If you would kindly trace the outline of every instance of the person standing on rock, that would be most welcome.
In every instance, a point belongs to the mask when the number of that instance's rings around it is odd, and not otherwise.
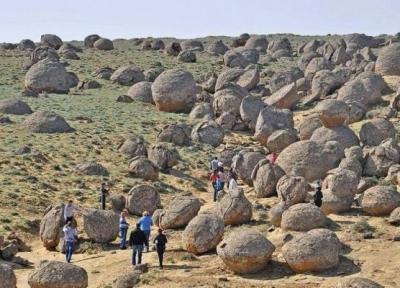
[[[218,168],[218,164],[219,162],[217,157],[215,157],[210,163],[210,170],[213,171],[217,170]]]
[[[166,248],[167,238],[163,233],[163,230],[161,229],[158,230],[158,235],[155,237],[154,242],[156,246],[156,250],[158,255],[159,261],[159,265],[162,270],[163,268],[163,256]]]
[[[215,203],[217,199],[218,188],[217,186],[218,178],[218,171],[216,170],[214,170],[210,177],[210,179],[212,186],[214,190],[213,195],[213,199]]]
[[[143,247],[146,242],[146,237],[142,230],[141,232],[140,226],[141,226],[138,222],[135,230],[131,232],[129,240],[129,244],[132,248],[132,265],[134,266],[137,264],[141,264],[142,258]]]
[[[106,183],[103,182],[101,185],[100,191],[100,195],[101,209],[104,210],[106,209],[106,199],[109,194],[109,188],[108,188]]]
[[[74,227],[76,227],[76,221],[74,217],[75,216],[75,212],[80,210],[78,207],[73,204],[73,200],[68,200],[68,203],[65,205],[64,210],[64,217],[65,223],[71,222]]]
[[[122,211],[120,216],[119,227],[120,233],[120,237],[121,241],[120,242],[120,249],[125,250],[126,248],[126,241],[129,224],[126,219],[127,214],[126,211]]]
[[[146,252],[149,252],[149,241],[151,229],[151,227],[153,224],[152,218],[147,211],[143,211],[143,216],[139,219],[138,223],[140,224],[140,228],[143,233],[144,233],[146,241],[145,244],[146,248]]]
[[[63,228],[65,244],[65,250],[66,260],[69,264],[71,261],[71,260],[74,248],[74,242],[77,237],[77,233],[75,228],[73,226],[71,221],[68,221],[66,225]]]
[[[314,195],[314,203],[317,207],[321,207],[322,203],[323,194],[322,193],[321,186],[319,185],[318,184],[317,189]]]

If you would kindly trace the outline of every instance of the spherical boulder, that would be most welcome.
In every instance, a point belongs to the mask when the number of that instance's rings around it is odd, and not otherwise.
[[[357,193],[357,189],[359,181],[357,174],[352,171],[340,168],[336,168],[328,172],[327,175],[323,181],[322,186],[322,191],[328,191],[333,194],[340,197],[353,197]]]
[[[244,183],[251,186],[253,182],[252,177],[252,172],[260,160],[265,159],[266,156],[262,153],[258,151],[254,151],[250,149],[244,149],[238,153],[232,160],[232,166],[231,166],[233,170]]]
[[[157,77],[152,86],[152,90],[153,98],[158,110],[166,112],[180,112],[187,113],[191,111],[196,99],[196,84],[191,73],[178,69],[171,69],[163,72]]]
[[[400,207],[398,207],[392,211],[388,220],[389,223],[393,225],[400,225]]]
[[[225,133],[223,127],[222,127],[214,121],[212,120],[205,120],[203,121],[198,123],[193,129],[191,133],[191,139],[195,142],[197,142],[212,145],[210,146],[216,147],[220,145],[223,141]]]
[[[274,225],[276,227],[280,227],[281,223],[282,217],[283,212],[289,208],[289,205],[282,201],[281,201],[270,209],[268,213],[269,220],[273,226]]]
[[[164,50],[165,53],[170,56],[178,56],[178,55],[182,50],[181,46],[179,42],[171,42],[167,44]]]
[[[298,140],[295,129],[291,131],[283,129],[281,130],[277,130],[272,133],[268,138],[266,145],[266,146],[271,153],[280,153],[282,150]]]
[[[349,108],[347,104],[343,101],[332,99],[327,99],[318,103],[314,109],[323,125],[328,128],[331,128],[343,125],[349,117]]]
[[[76,170],[81,173],[85,175],[94,176],[109,176],[109,172],[102,164],[92,161],[90,162],[85,162],[77,165]]]
[[[322,228],[325,224],[326,218],[324,214],[321,209],[313,204],[309,203],[300,203],[290,206],[282,215],[281,226],[284,230],[301,231],[308,231],[317,228]]]
[[[185,63],[195,63],[197,59],[196,54],[192,51],[188,50],[184,50],[180,52],[177,57],[178,60]]]
[[[267,105],[273,106],[277,108],[284,109],[293,109],[299,101],[301,99],[301,95],[297,91],[296,83],[294,82],[292,83],[284,86],[272,94],[271,96],[267,97],[265,101]]]
[[[271,163],[267,159],[263,159],[258,162],[254,168],[251,175],[255,192],[256,198],[268,197],[272,196],[276,194],[276,185],[278,181],[284,174],[281,168]]]
[[[266,145],[269,137],[272,133],[278,130],[293,130],[294,126],[293,115],[291,111],[287,109],[282,109],[276,108],[269,106],[267,106],[261,110],[258,116],[255,128],[255,132],[254,136],[262,145]]]
[[[247,95],[249,96],[244,97],[242,101],[241,100],[240,111],[240,116],[243,121],[248,125],[248,127],[254,131],[256,124],[257,119],[260,112],[264,107],[264,103],[261,98],[262,97],[251,95]]]
[[[337,167],[340,161],[344,156],[344,148],[338,142],[332,141],[325,143],[325,144],[309,140],[302,141],[299,141],[292,144],[283,150],[279,155],[276,163],[284,170],[286,174],[290,174],[302,176],[309,182],[324,178],[327,172],[332,169]]]
[[[207,47],[207,52],[211,53],[209,54],[220,55],[224,55],[229,49],[223,42],[222,40],[217,40],[213,42]]]
[[[144,156],[137,156],[133,158],[132,158],[130,162],[128,171],[130,176],[134,177],[135,178],[141,178],[145,180],[155,181],[158,180],[159,174],[159,170],[157,166],[150,160],[148,159]]]
[[[95,34],[93,34],[86,36],[84,39],[84,46],[89,48],[93,48],[94,47],[94,43],[101,38],[99,35]]]
[[[64,217],[64,207],[63,203],[58,205],[49,207],[41,220],[40,226],[40,230],[39,235],[44,247],[49,250],[54,250],[58,245],[60,240],[61,230],[65,222]]]
[[[36,45],[32,40],[28,39],[24,39],[20,41],[18,45],[18,48],[23,51],[30,51],[35,49],[36,47]]]
[[[226,225],[238,225],[246,223],[250,221],[252,217],[252,205],[246,197],[241,189],[235,189],[237,190],[230,191],[224,195],[219,200],[217,204],[217,213],[223,220]]]
[[[134,215],[141,216],[146,210],[151,216],[161,205],[160,196],[158,190],[152,186],[145,184],[141,184],[134,187],[129,191],[129,195],[126,202],[126,207],[129,212]]]
[[[130,136],[126,137],[125,141],[121,143],[118,147],[118,151],[123,154],[127,157],[129,158],[133,158],[137,156],[147,156],[147,147],[143,137],[138,135],[128,135]]]
[[[178,164],[179,160],[180,160],[180,156],[176,148],[171,146],[166,143],[158,143],[151,146],[148,151],[150,160],[153,161],[160,170],[165,171],[169,169]]]
[[[135,84],[130,87],[127,93],[127,95],[133,99],[133,100],[148,103],[155,104],[152,95],[151,86],[152,88],[152,82],[142,81],[140,82]]]
[[[107,210],[90,209],[84,212],[83,219],[84,230],[89,238],[94,241],[98,243],[109,243],[113,241],[117,238],[119,231],[119,215],[113,211]]]
[[[189,118],[194,119],[210,119],[214,118],[214,112],[211,104],[209,103],[197,103],[193,108],[190,113],[189,116]]]
[[[390,167],[395,164],[399,163],[400,156],[398,143],[393,139],[384,140],[379,146],[370,148],[368,147],[364,147],[365,161],[363,168],[363,175],[368,176],[386,177],[388,173]]]
[[[28,283],[31,288],[84,288],[88,287],[88,277],[87,273],[84,269],[73,264],[55,261],[42,261],[29,276]]]
[[[12,267],[8,265],[4,264],[0,264],[0,288],[14,288],[18,287],[16,285],[17,282],[15,274]]]
[[[76,75],[72,73],[67,72],[64,66],[60,62],[52,61],[48,59],[45,59],[38,62],[31,67],[25,76],[25,88],[39,93],[45,92],[52,93],[68,93],[70,88],[77,86],[78,82]]]
[[[7,99],[3,100],[0,100],[0,113],[18,115],[22,115],[29,114],[33,113],[33,112],[27,103],[17,99]]]
[[[387,46],[381,49],[375,64],[375,71],[380,74],[383,75],[395,75],[399,76],[400,74],[400,43],[394,43],[392,44]]]
[[[195,197],[191,196],[175,196],[171,201],[166,209],[164,209],[160,216],[159,224],[162,229],[175,229],[185,227],[197,214],[200,209],[201,205],[199,199]]]
[[[75,130],[66,122],[64,118],[60,116],[53,112],[43,111],[37,111],[26,118],[23,124],[30,132],[37,133],[65,133],[74,132]]]
[[[144,81],[144,75],[140,68],[135,65],[131,64],[130,65],[126,65],[119,68],[111,75],[110,80],[119,84],[129,86],[135,84],[139,82]]]
[[[344,148],[348,148],[354,146],[359,146],[359,140],[357,136],[352,129],[346,126],[340,126],[329,128],[323,126],[315,130],[309,140],[321,143],[326,143],[330,141],[335,141],[341,144]]]
[[[42,35],[41,36],[41,44],[44,46],[48,46],[57,50],[58,49],[63,45],[63,40],[62,42],[61,38],[56,35],[52,34],[44,34]]]
[[[297,128],[299,132],[299,136],[300,140],[309,140],[316,129],[317,129],[323,126],[317,114],[314,113],[307,116],[302,120]]]
[[[182,234],[182,240],[184,249],[189,252],[195,254],[201,254],[216,248],[218,244],[222,239],[224,232],[224,223],[221,217],[214,214],[199,214],[190,221],[186,227]]]
[[[387,186],[374,186],[374,187],[367,189],[363,194],[361,202],[361,206],[364,212],[370,215],[375,216],[383,216],[388,215],[396,208],[400,206],[400,194],[393,187]]]
[[[250,63],[241,53],[231,50],[229,50],[224,54],[223,59],[225,66],[233,68],[236,67],[240,68],[244,68],[250,64]]]
[[[172,143],[175,145],[182,146],[186,146],[190,144],[190,138],[191,130],[189,126],[185,124],[181,123],[177,123],[173,124],[170,124],[163,127],[163,128],[157,136],[157,140],[161,142],[167,142]]]
[[[304,202],[307,196],[310,189],[309,185],[304,177],[293,175],[285,175],[280,178],[276,185],[276,189],[279,199],[285,203],[289,206],[300,203]]]
[[[264,269],[270,260],[275,249],[275,246],[259,232],[245,229],[247,230],[234,231],[218,245],[217,250],[218,255],[229,269],[236,273],[243,274],[256,273]]]
[[[384,118],[376,118],[366,122],[362,125],[359,133],[361,142],[366,145],[371,146],[378,146],[384,140],[390,138],[394,139],[396,135],[396,130],[393,124],[388,120]]]
[[[98,50],[109,51],[114,49],[114,45],[112,41],[108,39],[104,38],[100,38],[93,43],[93,47]]]
[[[290,267],[294,272],[299,273],[321,271],[333,268],[339,265],[339,261],[340,243],[335,233],[327,229],[313,229],[306,233],[297,235],[282,247],[282,252],[283,256]]]

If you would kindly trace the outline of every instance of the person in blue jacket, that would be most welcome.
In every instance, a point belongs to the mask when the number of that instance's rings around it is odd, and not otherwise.
[[[146,248],[146,252],[149,252],[149,241],[151,229],[151,227],[153,224],[152,218],[147,211],[144,211],[143,213],[143,217],[140,218],[138,222],[139,225],[140,223],[140,228],[143,233],[145,234],[146,240],[145,246]]]
[[[126,245],[127,231],[128,233],[129,224],[127,221],[126,217],[127,215],[126,211],[122,211],[120,217],[119,225],[120,235],[120,249],[124,250],[127,248]]]

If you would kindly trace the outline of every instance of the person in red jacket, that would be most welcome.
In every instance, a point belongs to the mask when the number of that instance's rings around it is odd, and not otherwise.
[[[210,181],[213,187],[214,190],[213,197],[215,203],[216,201],[218,190],[217,184],[219,176],[218,175],[218,171],[216,170],[214,170],[211,175],[210,177]]]

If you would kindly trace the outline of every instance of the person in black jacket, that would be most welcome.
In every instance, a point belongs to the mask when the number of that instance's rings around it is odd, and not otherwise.
[[[158,255],[159,261],[159,265],[162,270],[163,268],[163,256],[164,254],[167,241],[167,237],[163,234],[163,230],[159,228],[158,233],[158,234],[154,240],[154,242],[156,246],[156,250]]]
[[[131,232],[129,240],[129,244],[132,248],[133,249],[132,260],[132,265],[141,264],[142,257],[143,247],[146,242],[146,238],[144,233],[142,232],[140,228],[140,224],[137,224],[135,230]],[[136,258],[137,256],[137,260],[136,262]]]
[[[323,193],[322,195],[321,187],[319,184],[317,187],[317,190],[314,195],[314,203],[317,207],[321,207],[322,203]]]

